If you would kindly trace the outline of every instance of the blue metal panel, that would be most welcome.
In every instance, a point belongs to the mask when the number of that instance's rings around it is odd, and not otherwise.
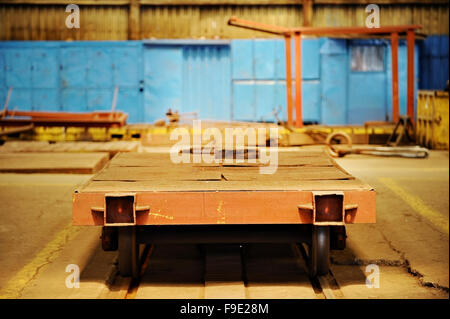
[[[142,105],[141,101],[142,93],[135,88],[126,88],[120,87],[119,90],[117,100],[116,110],[119,110],[128,113],[128,117],[127,122],[130,123],[144,123],[143,113],[141,106]]]
[[[275,79],[281,80],[285,80],[286,76],[286,71],[285,67],[286,63],[285,64],[286,59],[285,50],[285,45],[284,40],[273,40],[273,41],[275,45]]]
[[[420,42],[420,68],[419,72],[420,86],[421,89],[440,90],[444,89],[447,81],[449,78],[449,38],[445,35],[430,35],[425,40]]]
[[[137,87],[139,83],[139,76],[141,67],[141,55],[140,46],[133,47],[117,47],[113,49],[112,55],[113,57],[112,62],[112,66],[114,77],[114,84],[121,87],[125,87],[132,86]]]
[[[61,92],[62,108],[65,111],[71,111],[84,112],[88,111],[87,102],[87,90],[78,88],[63,88]]]
[[[388,119],[387,108],[387,74],[388,70],[386,59],[391,53],[387,49],[387,42],[384,40],[371,39],[369,40],[354,40],[350,41],[350,46],[355,45],[380,46],[384,48],[384,66],[382,71],[372,71],[368,72],[356,71],[351,71],[351,58],[349,55],[348,69],[349,67],[348,92],[347,124],[357,124],[361,125],[368,121],[385,121]]]
[[[319,79],[320,61],[320,53],[319,55],[320,39],[302,39],[302,79]]]
[[[320,94],[321,88],[320,83],[317,79],[312,81],[303,81],[302,86],[303,95],[302,100],[302,116],[304,121],[311,122],[315,122],[319,123],[321,120],[321,114],[320,109],[321,111]]]
[[[278,82],[274,85],[275,93],[275,97],[276,111],[277,109],[279,119],[284,120],[288,119],[287,118],[287,105],[286,88],[285,81],[276,81]]]
[[[3,90],[6,86],[6,70],[5,55],[3,50],[0,50],[0,90]],[[1,99],[0,101],[2,101]]]
[[[243,82],[233,83],[233,120],[248,121],[254,121],[256,116],[255,93],[255,87],[252,81]]]
[[[173,110],[181,110],[183,57],[182,51],[182,47],[160,46],[148,46],[144,51],[144,78],[145,84],[144,107],[144,118],[146,122],[152,122],[157,119],[165,117],[165,112],[170,108]]]
[[[106,88],[102,89],[88,89],[87,92],[87,101],[88,111],[109,110],[111,110],[113,98],[113,89],[109,88]]]
[[[339,39],[323,39],[320,46],[320,51],[319,49],[320,54],[334,55],[337,54],[337,55],[342,54],[347,54],[347,40]]]
[[[321,94],[322,98],[321,105],[321,122],[325,124],[346,124],[347,111],[346,107],[347,103],[347,75],[349,69],[347,55],[347,51],[342,49],[347,47],[346,46],[345,40],[327,40],[321,48],[321,77],[322,89]]]
[[[230,99],[231,92],[230,63],[229,57],[230,51],[229,46],[216,46],[212,45],[204,46],[190,46],[183,47],[183,77],[182,112],[198,112],[199,117],[204,119],[227,120],[231,120]]]
[[[407,76],[407,48],[405,45],[405,41],[399,41],[398,55],[399,59],[398,63],[399,73],[399,108],[400,114],[407,114],[407,80],[406,82]],[[391,108],[392,110],[392,105]]]
[[[348,120],[347,124],[363,124],[367,121],[385,121],[387,112],[386,107],[386,72],[352,72],[349,78]]]
[[[112,88],[113,86],[112,56],[112,51],[110,48],[100,47],[95,47],[87,49],[87,58],[86,62],[87,66],[87,81],[86,85],[90,88]]]
[[[253,40],[233,40],[231,53],[232,55],[232,75],[233,79],[253,79],[254,75],[253,68],[254,70],[253,61]]]
[[[254,79],[274,79],[275,75],[275,53],[276,45],[275,41],[265,40],[254,40]]]
[[[3,50],[0,50],[0,107],[2,108],[6,102],[7,93],[8,89],[6,86],[6,72],[5,55]]]
[[[268,82],[255,85],[255,96],[256,112],[256,116],[255,120],[260,121],[268,121],[273,122],[274,118],[273,111],[277,109],[275,86],[275,81],[268,81]]]
[[[34,49],[32,57],[32,86],[35,88],[57,88],[59,83],[59,65],[58,48],[41,48],[39,49]]]
[[[15,88],[31,88],[31,72],[32,50],[28,48],[10,48],[5,50],[6,58],[6,84],[9,88],[11,86]]]
[[[61,47],[61,64],[62,68],[61,75],[61,86],[64,90],[64,88],[85,88],[86,84],[87,75],[86,64],[87,58],[86,49],[81,47],[73,47],[68,45],[67,47]]]
[[[18,110],[32,110],[32,90],[27,88],[23,89],[24,88],[14,88],[11,94],[8,109],[11,110],[17,109]]]
[[[46,89],[36,88],[32,90],[33,110],[40,111],[57,111],[61,110],[60,106],[59,93],[59,89]]]

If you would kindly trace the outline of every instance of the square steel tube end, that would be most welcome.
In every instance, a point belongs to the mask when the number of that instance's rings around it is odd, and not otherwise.
[[[344,207],[344,192],[313,192],[313,223],[316,225],[343,225],[344,223],[345,208]]]
[[[131,193],[124,193],[118,194],[115,193],[111,194],[105,194],[105,199],[104,226],[127,226],[136,225],[136,215],[135,194]]]

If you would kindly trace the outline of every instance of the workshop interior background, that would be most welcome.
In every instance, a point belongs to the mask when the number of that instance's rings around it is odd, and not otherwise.
[[[201,119],[275,122],[273,112],[281,109],[279,118],[286,121],[286,113],[284,40],[269,34],[228,26],[227,21],[231,16],[288,27],[303,26],[363,26],[366,18],[365,6],[356,1],[303,1],[294,1],[77,1],[81,10],[80,28],[68,29],[65,24],[66,15],[59,14],[70,1],[31,1],[2,1],[0,7],[0,37],[3,41],[0,48],[0,68],[6,70],[0,74],[0,101],[5,101],[10,86],[15,87],[9,103],[21,110],[52,111],[89,111],[110,109],[115,86],[119,87],[117,108],[129,114],[128,123],[148,123],[164,117],[168,107],[183,112],[196,112]],[[304,39],[302,51],[303,120],[308,123],[325,124],[362,124],[366,121],[392,121],[392,88],[390,39],[361,39],[356,36],[347,39],[325,38]],[[444,90],[448,77],[448,3],[444,1],[407,1],[399,5],[394,1],[379,1],[381,25],[422,25],[421,36],[416,43],[415,66],[415,89]],[[406,111],[406,66],[407,60],[405,40],[400,38],[399,51],[399,88],[401,113]]]
[[[0,298],[92,298],[233,299],[414,298],[449,299],[449,2],[443,0],[0,0],[0,270]],[[202,128],[278,128],[278,139],[266,138],[264,146],[276,141],[280,168],[274,176],[258,174],[255,166],[174,165],[167,154],[176,141],[169,137],[178,128],[185,128],[193,135],[192,119],[202,120]],[[276,242],[200,246],[192,243],[200,224],[207,224],[206,235],[233,239],[239,232],[224,234],[215,231],[247,221],[255,222],[255,238],[265,242],[274,229]],[[276,34],[239,27],[242,21],[303,30],[325,27],[331,34],[312,35],[293,33],[291,42]],[[331,188],[338,224],[317,226],[314,201]],[[401,26],[401,33],[368,34],[366,28],[369,4],[378,5],[380,27]],[[279,242],[302,229],[308,245]],[[138,237],[150,241],[159,235],[170,243],[135,246]],[[330,227],[322,250],[318,248],[319,227]],[[360,27],[358,34],[331,32],[343,27]],[[146,237],[135,230],[139,227],[162,230]],[[79,28],[68,17],[76,12],[71,3],[79,7]],[[165,234],[160,226],[177,226],[187,226]],[[119,220],[123,202],[130,224]],[[374,289],[370,277],[380,273],[378,289]],[[296,57],[301,42],[301,73]],[[351,197],[343,191],[350,189],[360,195]],[[290,61],[292,81],[286,80]],[[291,61],[285,56],[290,42]],[[184,236],[188,242],[172,244]],[[244,229],[243,239],[253,238]],[[310,202],[296,202],[301,196]],[[78,268],[79,286],[74,278]]]

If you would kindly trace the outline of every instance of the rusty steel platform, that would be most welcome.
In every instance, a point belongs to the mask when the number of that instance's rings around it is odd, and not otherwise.
[[[195,225],[218,224],[295,224],[340,225],[352,223],[374,223],[376,219],[375,192],[373,188],[352,176],[337,165],[324,150],[314,151],[297,150],[284,151],[280,149],[278,153],[278,168],[274,174],[260,174],[259,167],[263,164],[245,162],[228,164],[220,163],[206,164],[202,163],[176,164],[171,162],[169,153],[119,153],[99,172],[89,181],[73,193],[73,225],[123,226],[142,225]],[[334,210],[338,215],[327,219],[326,215],[329,209]]]

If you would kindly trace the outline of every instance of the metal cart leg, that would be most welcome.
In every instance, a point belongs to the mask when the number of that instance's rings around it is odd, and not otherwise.
[[[329,271],[330,242],[330,226],[313,226],[312,233],[312,239],[311,244],[309,247],[309,265],[310,275],[313,277],[320,275],[326,275]]]
[[[139,267],[139,247],[136,238],[136,227],[130,226],[132,227],[119,227],[119,271],[122,276],[133,276],[133,278],[138,277]]]

